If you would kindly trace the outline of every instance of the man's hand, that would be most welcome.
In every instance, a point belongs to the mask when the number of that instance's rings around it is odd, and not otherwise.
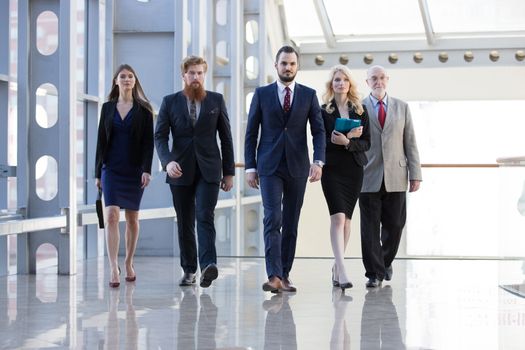
[[[409,192],[413,192],[417,191],[420,187],[421,180],[410,180]]]
[[[228,175],[223,177],[220,184],[220,188],[224,191],[227,192],[231,190],[233,186],[233,177],[232,175]]]
[[[309,174],[309,181],[311,182],[315,182],[320,180],[322,175],[322,167],[316,164],[311,164]]]
[[[95,180],[95,184],[97,188],[97,189],[101,190],[102,188],[102,186],[100,178],[96,178]]]
[[[247,172],[245,175],[246,180],[249,186],[253,188],[258,189],[259,187],[259,179],[257,173],[258,172]]]
[[[178,178],[182,176],[182,170],[180,166],[177,162],[173,161],[171,161],[171,162],[167,164],[166,168],[168,176],[172,178]]]

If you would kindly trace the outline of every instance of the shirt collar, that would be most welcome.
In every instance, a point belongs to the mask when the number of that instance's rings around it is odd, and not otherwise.
[[[276,82],[278,87],[279,92],[284,93],[284,91],[286,87],[281,81],[277,80]],[[293,82],[289,85],[288,86],[290,89],[292,94],[294,92],[295,86],[295,81],[291,81]]]
[[[379,100],[371,94],[370,93],[370,98],[373,103],[374,107],[375,106],[378,104]],[[388,96],[386,93],[384,97],[382,100],[384,105],[387,106],[388,104]]]

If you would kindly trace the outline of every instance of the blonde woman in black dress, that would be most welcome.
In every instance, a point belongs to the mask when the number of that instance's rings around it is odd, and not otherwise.
[[[343,290],[352,287],[345,269],[344,262],[345,250],[349,240],[351,219],[361,188],[363,177],[363,167],[368,162],[365,153],[370,147],[370,137],[368,117],[367,111],[361,103],[356,84],[351,77],[349,69],[341,64],[332,68],[330,72],[330,79],[326,84],[326,91],[323,97],[322,113],[326,132],[326,163],[323,169],[323,175],[321,179],[323,192],[327,203],[330,215],[330,235],[332,248],[335,260],[332,270],[332,283],[334,287],[339,287]],[[361,125],[344,134],[334,130],[336,118],[360,119]]]
[[[143,91],[135,72],[131,66],[124,64],[118,67],[112,81],[112,86],[108,97],[108,101],[103,104],[99,123],[96,156],[95,178],[97,187],[103,190],[106,213],[106,233],[107,249],[111,272],[109,286],[115,288],[120,285],[118,259],[118,253],[120,237],[119,228],[119,221],[120,209],[125,209],[126,227],[125,237],[126,243],[125,269],[127,282],[132,282],[136,280],[136,275],[133,264],[133,260],[139,235],[139,222],[138,217],[140,204],[144,189],[150,183],[154,144],[153,139],[153,110]]]

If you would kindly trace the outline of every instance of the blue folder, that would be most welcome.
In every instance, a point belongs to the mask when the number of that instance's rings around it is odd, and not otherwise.
[[[361,126],[361,120],[357,119],[337,118],[335,122],[335,130],[342,133],[346,134],[347,133],[354,128]]]

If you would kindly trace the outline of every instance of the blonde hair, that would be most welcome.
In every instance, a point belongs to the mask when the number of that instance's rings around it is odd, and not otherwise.
[[[357,89],[357,85],[351,75],[350,71],[347,66],[341,65],[337,65],[332,67],[329,75],[330,79],[326,83],[326,91],[322,97],[323,101],[326,105],[325,110],[330,113],[331,113],[335,110],[335,106],[331,105],[335,95],[332,85],[333,80],[336,73],[340,72],[346,76],[349,80],[350,84],[349,90],[347,94],[347,98],[350,104],[357,113],[357,114],[361,115],[364,111],[363,107],[361,103],[361,98],[359,93]]]

